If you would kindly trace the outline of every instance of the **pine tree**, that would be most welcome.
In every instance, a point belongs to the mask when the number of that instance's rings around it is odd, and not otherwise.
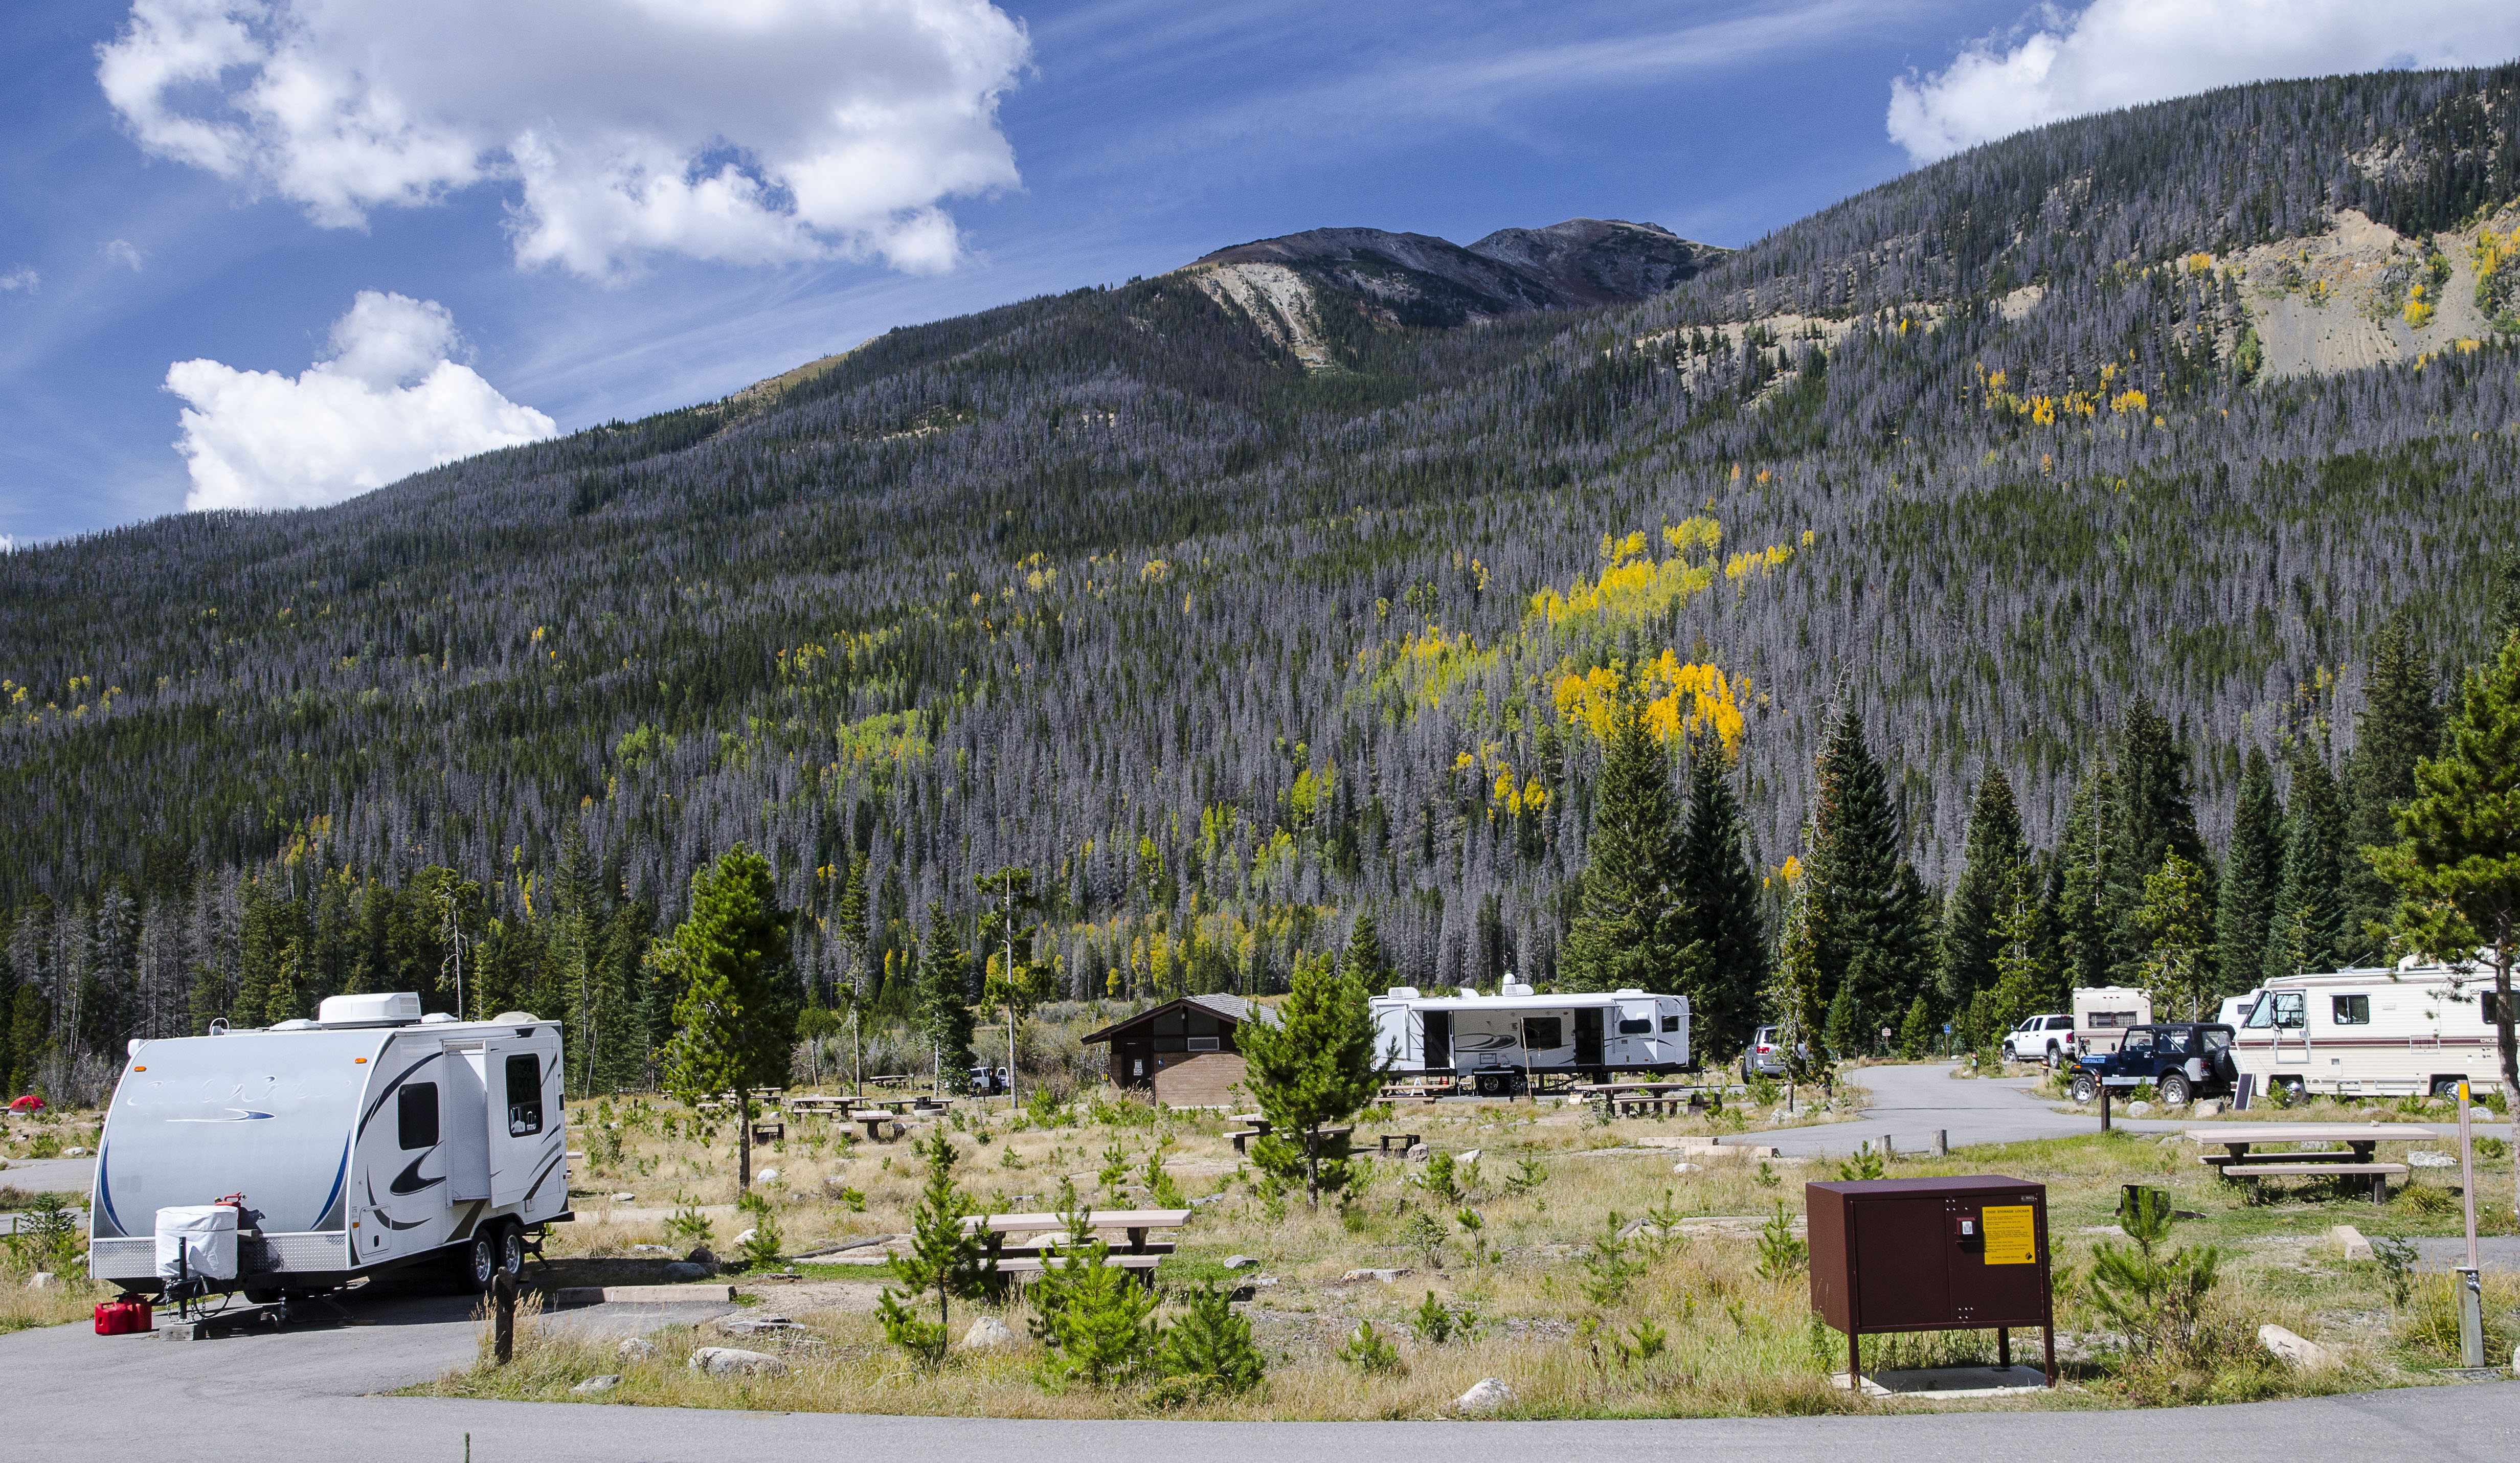
[[[740,845],[694,875],[689,915],[655,950],[654,964],[670,973],[682,991],[673,1010],[678,1030],[664,1061],[667,1089],[678,1099],[695,1105],[725,1091],[734,1094],[739,1131],[739,1191],[749,1191],[754,1095],[762,1088],[784,1085],[788,1077],[794,999],[788,927],[765,858]]]
[[[2161,867],[2145,879],[2146,896],[2136,919],[2148,944],[2143,965],[2144,984],[2157,1018],[2168,1020],[2200,1020],[2211,998],[2210,973],[2216,956],[2213,946],[2214,909],[2208,874],[2174,852],[2166,853]]]
[[[1379,942],[1377,924],[1371,909],[1359,909],[1341,955],[1341,971],[1352,977],[1369,993],[1384,990],[1392,983],[1393,972]]]
[[[1710,736],[1693,746],[1688,780],[1688,819],[1680,849],[1679,871],[1681,898],[1679,940],[1691,956],[1681,992],[1690,998],[1691,1049],[1719,1055],[1745,1045],[1768,976],[1768,956],[1759,882],[1747,857],[1745,821],[1727,776],[1728,769],[1720,745]]]
[[[2244,763],[2231,834],[2227,850],[2218,907],[2218,996],[2235,995],[2256,987],[2265,977],[2267,948],[2283,864],[2284,811],[2276,793],[2271,765],[2261,749],[2251,748]]]
[[[889,1265],[906,1290],[899,1294],[887,1287],[880,1293],[878,1310],[888,1341],[903,1348],[923,1364],[933,1366],[944,1358],[950,1337],[950,1304],[953,1298],[977,1295],[995,1264],[985,1258],[980,1236],[965,1227],[963,1219],[976,1211],[969,1197],[958,1184],[953,1173],[960,1156],[941,1128],[917,1150],[926,1161],[926,1172],[907,1249],[893,1253]],[[932,1292],[938,1307],[938,1320],[929,1324],[907,1305]]]
[[[1614,730],[1596,795],[1581,910],[1566,938],[1559,967],[1560,986],[1575,991],[1604,991],[1627,988],[1665,993],[1677,991],[1694,960],[1683,938],[1681,820],[1671,787],[1667,758],[1646,720],[1642,696],[1632,687],[1622,691]]]
[[[1767,1003],[1778,1029],[1778,1044],[1791,1071],[1802,1068],[1804,1048],[1822,1044],[1829,998],[1823,993],[1824,976],[1821,968],[1812,904],[1816,894],[1808,873],[1791,879],[1775,975]]]
[[[2436,752],[2441,736],[2441,711],[2435,703],[2433,678],[2414,643],[2406,614],[2394,615],[2376,636],[2364,684],[2364,704],[2357,720],[2357,746],[2346,762],[2343,792],[2345,808],[2343,849],[2357,849],[2395,841],[2395,808],[2415,793],[2414,770],[2419,760]],[[2340,964],[2384,963],[2386,935],[2373,936],[2372,927],[2385,925],[2396,903],[2396,893],[2365,860],[2349,856],[2343,860],[2343,895],[2339,945]]]
[[[2048,934],[2048,920],[2030,864],[2018,865],[2001,906],[1995,928],[1995,980],[1991,987],[1992,997],[1970,1034],[1970,1046],[1978,1048],[1995,1042],[2025,1017],[2057,1007],[2055,952]]]
[[[1990,768],[1980,782],[1965,839],[1962,869],[1951,895],[1944,923],[1938,998],[1943,1009],[1958,1012],[1977,992],[1994,984],[1998,926],[2011,898],[2016,873],[2029,857],[2012,787],[2001,768]]]
[[[861,852],[851,856],[843,885],[832,913],[832,936],[840,943],[854,994],[861,998],[871,995],[865,967],[869,934],[868,854]]]
[[[1819,785],[1808,878],[1813,882],[1809,915],[1817,966],[1832,1003],[1841,988],[1853,990],[1851,1019],[1860,1024],[1870,1014],[1862,1007],[1868,989],[1890,989],[1898,974],[1881,949],[1886,925],[1906,915],[1891,909],[1899,876],[1898,832],[1883,770],[1866,746],[1861,716],[1851,706],[1841,711],[1819,762]],[[1857,969],[1858,954],[1870,955]]]
[[[2187,758],[2169,723],[2144,699],[2129,704],[2123,719],[2117,772],[2116,826],[2109,831],[2117,847],[2106,900],[2120,958],[2115,977],[2129,982],[2140,975],[2139,963],[2149,947],[2136,918],[2144,902],[2144,880],[2174,852],[2189,864],[2211,868],[2209,859],[2198,834],[2187,788]]]
[[[2342,847],[2343,813],[2335,782],[2309,736],[2297,737],[2289,761],[2293,783],[2286,817],[2283,869],[2271,914],[2265,973],[2268,978],[2337,969],[2343,919]]]
[[[940,1089],[959,1092],[967,1089],[976,1057],[971,1045],[975,1024],[968,984],[969,957],[953,940],[953,926],[940,903],[930,903],[927,934],[920,953],[915,981],[917,1027],[932,1048]]]
[[[2515,1044],[2514,965],[2520,962],[2520,627],[2506,633],[2496,658],[2465,673],[2438,753],[2417,763],[2416,793],[2397,811],[2398,842],[2362,853],[2401,895],[2392,932],[2403,947],[2433,960],[2472,968],[2481,953],[2493,973],[2496,998],[2492,1017],[2497,1033],[2503,1092],[2520,1092],[2520,1044]]]
[[[2115,882],[2119,856],[2114,832],[2117,799],[2114,770],[2105,762],[2096,760],[2075,794],[2057,855],[2060,864],[2057,924],[2070,985],[2077,987],[2110,986],[2122,954],[2108,904],[2108,891]]]
[[[1241,1024],[1237,1036],[1254,1093],[1272,1130],[1253,1143],[1254,1160],[1279,1178],[1303,1177],[1309,1206],[1317,1209],[1322,1193],[1343,1191],[1348,1181],[1348,1135],[1324,1131],[1342,1125],[1377,1095],[1393,1057],[1377,1053],[1378,1033],[1368,1004],[1368,992],[1355,970],[1333,974],[1323,959],[1298,965],[1275,1024],[1257,1019]]]

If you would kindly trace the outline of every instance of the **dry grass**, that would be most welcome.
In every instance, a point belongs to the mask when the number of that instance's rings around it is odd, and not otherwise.
[[[1201,1207],[1161,1274],[1173,1286],[1225,1277],[1228,1255],[1259,1261],[1237,1278],[1273,1277],[1244,1307],[1270,1368],[1259,1393],[1163,1413],[1148,1383],[1102,1391],[1044,1389],[1035,1344],[953,1358],[931,1374],[884,1344],[869,1305],[880,1267],[811,1267],[817,1280],[860,1279],[858,1286],[759,1287],[755,1313],[788,1313],[799,1329],[751,1339],[677,1326],[657,1334],[658,1356],[635,1361],[553,1325],[530,1328],[515,1366],[457,1371],[424,1392],[565,1399],[578,1380],[617,1372],[624,1381],[601,1399],[630,1403],[1024,1417],[1400,1418],[1437,1415],[1482,1377],[1513,1388],[1512,1417],[1732,1415],[1911,1409],[1937,1404],[1855,1398],[1827,1381],[1844,1363],[1843,1339],[1813,1324],[1804,1275],[1761,1276],[1757,1228],[1780,1201],[1799,1224],[1801,1180],[1834,1175],[1833,1166],[1717,1158],[1640,1146],[1646,1140],[1732,1132],[1737,1117],[1598,1122],[1582,1111],[1522,1103],[1410,1107],[1358,1131],[1417,1130],[1439,1152],[1483,1151],[1469,1193],[1445,1201],[1419,1187],[1413,1165],[1376,1161],[1351,1202],[1309,1213],[1299,1195],[1271,1194],[1232,1153],[1217,1116],[1118,1106],[1048,1128],[1005,1111],[958,1124],[964,1181],[988,1209],[1047,1208],[1063,1175],[1096,1204],[1146,1202],[1148,1155],[1185,1195],[1225,1197]],[[2323,1236],[2330,1223],[2357,1222],[2369,1234],[2450,1232],[2421,1195],[2381,1209],[2317,1194],[2254,1208],[2199,1171],[2189,1144],[2122,1135],[2010,1145],[1950,1160],[1898,1160],[1900,1177],[1998,1171],[2048,1184],[2056,1260],[2082,1275],[2125,1182],[2154,1182],[2205,1219],[2181,1225],[2176,1241],[2220,1243],[2231,1254],[2217,1320],[2191,1355],[2143,1362],[2112,1352],[2070,1289],[2059,1307],[2072,1389],[2001,1406],[2104,1406],[2297,1395],[2427,1380],[2431,1363],[2391,1309],[2376,1266],[2347,1264]],[[728,1135],[703,1148],[681,1114],[624,1103],[582,1115],[589,1131],[621,1133],[620,1153],[590,1141],[587,1187],[639,1192],[636,1206],[584,1199],[554,1250],[615,1255],[664,1240],[663,1211],[677,1192],[724,1204],[733,1198]],[[821,1123],[790,1121],[789,1141],[760,1156],[791,1252],[833,1237],[905,1230],[920,1173],[905,1145],[845,1143]],[[1993,1360],[1990,1332],[1868,1340],[1867,1369]],[[780,1352],[792,1369],[786,1378],[708,1378],[685,1367],[691,1350],[710,1344]],[[2261,1321],[2281,1323],[2337,1351],[2341,1366],[2307,1374],[2273,1364],[2253,1340]],[[1366,1376],[1334,1355],[1362,1319],[1401,1341],[1405,1371]],[[1587,1293],[1612,1215],[1657,1221],[1629,1241],[1636,1276]],[[1439,1346],[1417,1336],[1411,1315],[1428,1293],[1480,1318],[1473,1335]],[[1648,1321],[1668,1337],[1659,1354],[1642,1356],[1634,1340]],[[1019,1296],[996,1311],[1020,1339],[1029,1317]],[[1395,1284],[1341,1277],[1369,1267],[1409,1269]],[[1422,1216],[1448,1231],[1435,1255],[1422,1251]],[[828,1198],[842,1186],[865,1194],[863,1214]],[[1548,1174],[1536,1186],[1512,1182],[1526,1159]],[[1464,1208],[1484,1221],[1475,1243],[1458,1223]],[[733,1234],[730,1208],[715,1215],[720,1251]],[[958,1335],[977,1311],[956,1306]]]

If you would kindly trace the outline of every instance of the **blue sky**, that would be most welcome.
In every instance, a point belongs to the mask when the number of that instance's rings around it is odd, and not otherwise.
[[[2520,48],[2512,18],[2409,0],[2379,23],[2328,0],[2097,0],[2086,10],[1950,0],[1376,5],[1263,0],[1229,7],[1127,0],[717,0],[708,46],[676,41],[703,0],[334,0],[328,13],[375,16],[329,34],[244,0],[16,0],[0,13],[0,534],[22,547],[207,504],[329,502],[446,454],[711,398],[884,330],[1045,291],[1166,271],[1217,246],[1322,225],[1367,225],[1468,241],[1493,229],[1586,215],[1654,221],[1707,242],[1736,245],[1932,156],[2048,117],[2257,75],[2502,59]],[[327,85],[335,111],[308,124],[288,100]],[[100,82],[100,47],[120,45],[114,94]],[[257,77],[274,84],[262,113],[239,101]]]

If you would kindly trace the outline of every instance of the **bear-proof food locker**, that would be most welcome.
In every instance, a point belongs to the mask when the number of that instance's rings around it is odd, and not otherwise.
[[[1867,1334],[1967,1329],[1996,1329],[2001,1365],[2010,1366],[2010,1329],[2037,1326],[2044,1332],[2046,1383],[2056,1382],[2045,1185],[1992,1175],[1951,1177],[1813,1182],[1806,1184],[1811,1298],[1815,1312],[1849,1339],[1849,1387],[1861,1387],[1860,1337]]]

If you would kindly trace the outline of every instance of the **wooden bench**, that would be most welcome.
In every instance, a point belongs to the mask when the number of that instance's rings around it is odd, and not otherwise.
[[[965,1231],[980,1234],[999,1274],[1017,1276],[1040,1273],[1047,1265],[1074,1264],[1074,1255],[1051,1255],[1050,1250],[1073,1250],[1067,1218],[1058,1214],[1030,1213],[971,1216],[962,1220]],[[1120,1230],[1126,1237],[1125,1246],[1109,1246],[1107,1262],[1131,1269],[1151,1286],[1154,1269],[1164,1256],[1174,1252],[1173,1243],[1148,1241],[1150,1230],[1178,1228],[1187,1223],[1192,1211],[1183,1210],[1107,1210],[1087,1213],[1081,1219],[1088,1231]],[[1030,1241],[1011,1251],[1005,1243],[1009,1236],[1024,1236]]]
[[[785,1134],[785,1122],[756,1122],[752,1129],[752,1139],[755,1144],[783,1142]]]
[[[1421,1134],[1411,1132],[1404,1133],[1387,1133],[1378,1135],[1378,1151],[1387,1155],[1396,1144],[1405,1153],[1416,1146],[1421,1139]]]
[[[1381,1100],[1394,1100],[1407,1099],[1432,1102],[1452,1093],[1449,1083],[1440,1086],[1433,1082],[1418,1084],[1399,1084],[1385,1085],[1379,1089],[1378,1096]]]
[[[995,1273],[1019,1281],[1024,1277],[1037,1276],[1054,1265],[1060,1267],[1082,1263],[1082,1257],[1062,1255],[1046,1259],[1017,1257],[998,1261]],[[1161,1258],[1158,1254],[1115,1253],[1104,1257],[1103,1264],[1125,1268],[1150,1287]]]
[[[1225,1134],[1231,1139],[1238,1154],[1246,1153],[1249,1139],[1271,1132],[1271,1124],[1261,1114],[1242,1114],[1234,1116],[1227,1121],[1246,1125],[1243,1129]]]
[[[2372,1202],[2383,1205],[2387,1199],[2387,1186],[2390,1178],[2404,1178],[2410,1171],[2406,1164],[2376,1163],[2294,1162],[2290,1163],[2257,1163],[2228,1166],[2221,1173],[2226,1180],[2247,1182],[2251,1204],[2261,1203],[2260,1180],[2271,1177],[2368,1177],[2371,1181]]]

